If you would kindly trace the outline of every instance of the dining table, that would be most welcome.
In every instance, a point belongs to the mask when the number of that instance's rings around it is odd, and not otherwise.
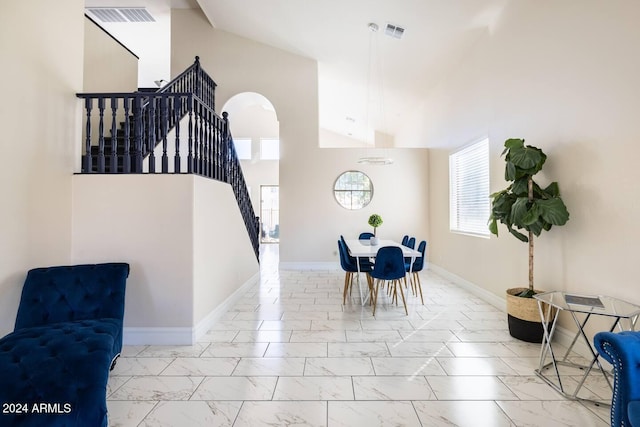
[[[411,269],[416,259],[422,256],[421,252],[393,240],[379,239],[378,244],[373,245],[369,239],[360,240],[356,239],[345,239],[349,255],[355,258],[356,260],[358,272],[356,279],[359,291],[361,303],[363,305],[367,302],[370,296],[370,291],[365,295],[363,294],[360,279],[361,268],[360,263],[360,258],[368,258],[375,262],[375,258],[379,249],[388,246],[394,246],[402,248],[404,258],[411,258],[410,269],[408,273],[411,273]]]

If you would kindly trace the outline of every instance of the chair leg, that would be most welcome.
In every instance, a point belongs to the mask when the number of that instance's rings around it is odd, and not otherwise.
[[[401,283],[399,287],[400,289],[400,294],[402,298],[405,310],[406,315],[408,315],[408,312],[405,297],[402,289],[402,285]],[[396,282],[399,282],[399,280],[396,280]]]
[[[419,275],[416,271],[416,273],[412,273],[415,275],[415,279],[416,285],[419,291],[422,305],[424,305],[423,294]]]
[[[346,272],[345,277],[343,295],[343,305],[347,304],[346,303],[346,299],[347,293],[348,292],[351,280],[350,279],[351,274],[350,272]]]
[[[373,304],[373,316],[375,316],[376,309],[377,303],[377,299],[380,282],[380,280],[378,280],[375,286],[375,291],[372,296]]]

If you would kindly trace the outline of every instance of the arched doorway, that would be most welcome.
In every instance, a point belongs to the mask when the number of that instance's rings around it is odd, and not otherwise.
[[[229,113],[229,121],[232,134],[240,160],[254,210],[260,218],[261,228],[260,237],[262,243],[279,243],[279,232],[280,228],[279,217],[279,124],[274,107],[268,99],[262,95],[254,92],[243,92],[232,97],[224,104],[222,111]]]

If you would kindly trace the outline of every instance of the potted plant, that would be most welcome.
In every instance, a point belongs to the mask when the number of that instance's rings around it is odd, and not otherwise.
[[[513,288],[507,290],[507,307],[509,331],[513,337],[530,342],[541,342],[544,332],[536,300],[532,296],[542,291],[534,289],[534,236],[538,237],[544,231],[549,231],[553,225],[564,225],[569,219],[569,213],[560,196],[557,182],[553,182],[543,189],[533,180],[533,176],[540,171],[547,157],[539,148],[524,144],[524,139],[509,139],[505,141],[505,148],[501,155],[506,157],[505,180],[511,182],[507,189],[491,194],[491,212],[489,220],[489,229],[492,234],[498,235],[498,222],[505,224],[509,232],[519,240],[528,243],[529,273],[528,288]]]
[[[376,245],[380,242],[376,234],[377,226],[378,228],[381,224],[382,226],[383,221],[380,215],[376,214],[371,214],[368,220],[368,224],[373,227],[374,231],[373,230],[374,237],[371,238],[371,244]]]

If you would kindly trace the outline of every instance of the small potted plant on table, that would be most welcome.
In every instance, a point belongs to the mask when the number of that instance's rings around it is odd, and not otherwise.
[[[505,224],[512,235],[529,246],[529,280],[527,288],[513,288],[507,290],[507,307],[509,331],[513,337],[530,342],[542,342],[544,332],[536,300],[532,296],[541,291],[534,289],[534,236],[540,236],[541,232],[550,230],[553,225],[564,225],[569,219],[569,213],[560,196],[557,182],[553,182],[544,189],[534,182],[533,176],[540,171],[547,157],[539,148],[524,144],[524,139],[507,139],[503,154],[506,162],[505,173],[505,180],[512,182],[507,188],[491,195],[491,214],[489,220],[489,228],[491,233],[498,235],[498,222]],[[526,235],[517,230],[524,230]]]
[[[371,237],[370,242],[373,245],[377,245],[379,244],[379,240],[376,234],[377,226],[378,228],[381,224],[382,226],[383,221],[380,215],[376,214],[371,214],[368,220],[368,224],[374,228],[374,237]]]

